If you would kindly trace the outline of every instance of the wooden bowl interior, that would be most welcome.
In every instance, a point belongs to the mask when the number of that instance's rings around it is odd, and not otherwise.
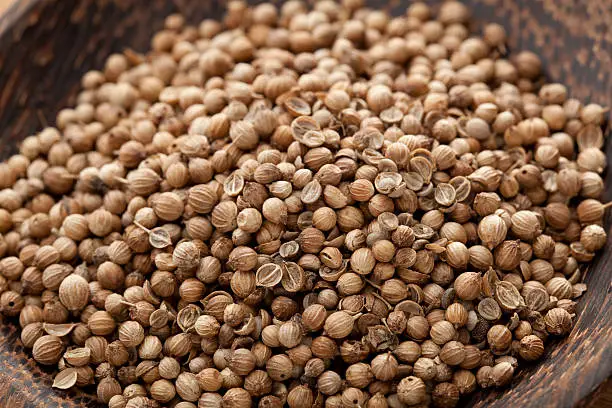
[[[135,0],[19,0],[0,21],[0,158],[6,158],[15,151],[20,140],[54,122],[54,116],[61,108],[73,105],[82,74],[92,69],[100,69],[109,54],[129,48],[146,52],[152,34],[162,27],[164,16],[181,10],[192,24],[207,18],[219,18],[223,11],[223,1],[151,0],[146,2]],[[478,30],[486,22],[496,22],[505,26],[510,37],[510,50],[533,50],[543,58],[545,71],[551,79],[567,84],[573,97],[612,107],[612,43],[608,26],[612,20],[612,11],[607,0],[543,1],[523,0],[465,0],[473,11],[474,29]],[[607,381],[612,371],[612,297],[608,296],[612,274],[612,241],[588,270],[586,279],[589,289],[579,303],[579,316],[572,334],[550,349],[542,361],[523,370],[508,389],[477,394],[464,405],[474,407],[539,406],[571,407],[589,405],[594,392],[602,392],[612,387]],[[96,402],[85,394],[69,393],[52,390],[50,376],[28,358],[21,345],[14,322],[5,321],[0,328],[0,406],[88,406],[97,406]],[[367,1],[372,8],[386,8],[396,15],[404,12],[409,0]],[[612,182],[607,175],[605,199],[612,199]],[[608,142],[606,149],[608,157],[612,157],[612,148]],[[429,1],[434,7],[442,1]]]

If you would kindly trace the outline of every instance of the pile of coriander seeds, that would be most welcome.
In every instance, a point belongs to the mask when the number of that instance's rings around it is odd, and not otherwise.
[[[0,165],[0,312],[19,321],[22,342],[38,363],[56,369],[54,388],[84,387],[110,408],[277,408],[350,408],[453,407],[476,389],[507,386],[519,368],[544,356],[548,340],[571,332],[577,299],[586,290],[582,273],[608,239],[602,221],[607,204],[598,201],[603,191],[605,108],[570,98],[564,85],[543,80],[540,59],[531,52],[508,53],[504,28],[491,23],[478,36],[468,31],[470,9],[453,0],[434,10],[416,1],[400,17],[364,7],[361,0],[319,1],[311,7],[299,0],[253,6],[232,0],[223,21],[204,20],[199,26],[188,26],[182,16],[170,15],[145,56],[130,50],[109,57],[103,70],[85,73],[76,106],[58,113],[55,125],[23,140],[19,153]]]

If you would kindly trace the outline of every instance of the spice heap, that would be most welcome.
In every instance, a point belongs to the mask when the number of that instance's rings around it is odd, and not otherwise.
[[[571,99],[564,85],[543,82],[539,57],[527,51],[506,58],[505,33],[500,25],[487,25],[479,38],[467,30],[469,10],[456,1],[444,2],[436,16],[424,3],[415,3],[399,18],[362,7],[361,0],[318,1],[310,11],[301,1],[290,0],[279,8],[267,3],[250,8],[242,1],[230,1],[224,22],[207,20],[192,28],[178,15],[169,16],[146,56],[129,51],[109,57],[103,70],[85,74],[77,107],[59,112],[56,126],[24,139],[19,153],[0,165],[0,308],[4,315],[19,318],[22,340],[38,363],[59,368],[53,386],[63,389],[95,385],[98,399],[113,408],[173,406],[178,408],[315,407],[452,407],[477,388],[506,386],[519,365],[543,357],[547,338],[570,333],[577,298],[585,291],[581,272],[605,243],[602,172],[607,164],[602,148],[605,108]]]

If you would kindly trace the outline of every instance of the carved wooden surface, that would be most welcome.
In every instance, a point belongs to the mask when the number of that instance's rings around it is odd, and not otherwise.
[[[42,127],[44,122],[53,123],[54,114],[63,107],[70,105],[77,91],[81,75],[89,69],[101,68],[107,55],[127,47],[142,51],[147,50],[151,34],[162,26],[163,16],[180,9],[192,22],[220,16],[223,2],[199,0],[19,0],[0,20],[0,158],[5,158],[14,151],[19,140]],[[503,24],[509,33],[511,50],[531,49],[543,57],[547,74],[553,79],[567,84],[573,96],[612,106],[612,6],[609,0],[465,0],[473,8],[475,30],[487,20]],[[589,289],[579,304],[578,320],[571,335],[550,350],[542,362],[522,371],[508,390],[480,393],[464,404],[468,407],[604,407],[610,400],[612,361],[612,243],[608,242],[606,250],[590,268],[586,279]],[[52,391],[49,373],[42,371],[24,354],[14,325],[5,322],[0,328],[0,406],[25,407],[96,406],[95,402],[86,396]],[[368,1],[369,6],[390,8],[395,13],[403,12],[408,0],[387,2]],[[606,199],[612,198],[612,183],[609,175],[606,179]],[[607,143],[608,157],[612,157],[612,147]]]

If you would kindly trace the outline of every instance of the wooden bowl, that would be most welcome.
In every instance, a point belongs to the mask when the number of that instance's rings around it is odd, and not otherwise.
[[[0,21],[0,157],[5,158],[16,151],[17,144],[23,138],[54,122],[54,116],[62,108],[73,104],[82,74],[91,69],[100,69],[109,54],[130,48],[140,51],[147,50],[152,33],[161,28],[165,15],[180,10],[193,24],[205,18],[216,18],[222,15],[224,2],[176,0],[18,0]],[[474,15],[474,30],[486,22],[496,22],[506,26],[512,50],[533,50],[543,58],[545,70],[551,79],[566,84],[574,97],[612,107],[612,40],[609,27],[612,22],[611,0],[466,0]],[[612,239],[589,270],[586,279],[589,289],[580,301],[577,321],[571,335],[554,346],[538,364],[523,369],[511,386],[502,391],[482,392],[464,404],[473,407],[601,407],[612,398],[606,391],[612,389],[612,297],[608,295],[612,288]],[[52,390],[49,372],[42,371],[24,352],[14,323],[5,321],[0,328],[0,406],[23,407],[46,406],[98,406],[95,399],[85,394],[67,393]],[[409,1],[368,1],[370,6],[388,8],[395,14],[402,13]],[[610,177],[606,177],[606,199],[612,197]],[[607,144],[608,157],[612,157],[612,148]],[[439,1],[429,1],[435,6]]]

